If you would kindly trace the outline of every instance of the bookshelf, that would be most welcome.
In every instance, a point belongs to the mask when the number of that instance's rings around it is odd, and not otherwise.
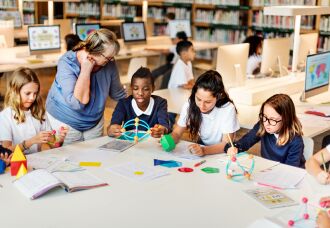
[[[37,14],[37,8],[36,4],[38,3],[31,1],[27,1],[23,0],[23,21],[24,25],[29,25],[36,24]]]
[[[64,19],[74,19],[75,22],[86,22],[87,19],[96,19],[96,20],[100,19],[101,14],[100,9],[100,4],[101,4],[100,0],[81,0],[78,2],[71,2],[69,1],[64,3],[64,11],[63,15]]]
[[[330,11],[328,15],[323,15],[320,17],[319,28],[319,34],[318,51],[320,51],[321,52],[330,50]],[[320,6],[325,6],[329,7],[330,5],[330,1],[328,0],[320,0],[319,3]]]

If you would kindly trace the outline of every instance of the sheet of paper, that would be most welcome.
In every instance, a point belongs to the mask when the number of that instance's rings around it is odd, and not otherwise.
[[[190,153],[189,149],[188,151],[188,146],[189,144],[180,142],[180,143],[177,144],[175,149],[171,152],[167,153],[174,156],[175,157],[186,159],[193,160],[197,160],[201,158],[198,156],[196,156]]]
[[[169,173],[163,170],[150,166],[146,166],[142,164],[133,162],[128,162],[106,169],[108,170],[135,181],[147,181],[155,179],[169,174]]]
[[[272,186],[284,189],[291,188],[297,188],[297,185],[302,181],[306,174],[306,170],[286,165],[281,164],[276,166],[269,170],[267,170],[263,172],[256,173],[254,177],[254,181],[261,184]]]
[[[86,150],[77,152],[67,158],[67,160],[78,163],[81,162],[100,162],[108,159],[114,156],[116,156],[119,154],[108,150],[94,149],[89,149],[91,150]]]

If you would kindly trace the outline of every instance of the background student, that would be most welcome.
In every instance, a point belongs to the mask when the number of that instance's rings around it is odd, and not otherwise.
[[[178,60],[174,66],[171,74],[168,86],[168,88],[173,88],[182,87],[186,89],[190,89],[193,87],[194,83],[194,78],[192,69],[192,65],[191,61],[193,61],[195,57],[195,51],[193,47],[193,44],[189,41],[180,41],[177,45],[176,50],[179,56]]]
[[[250,44],[249,49],[249,55],[247,65],[247,75],[249,75],[256,74],[260,72],[260,68],[262,59],[261,53],[262,55],[262,48],[263,38],[259,36],[255,35],[254,35],[246,38],[243,42],[244,43],[248,43]]]
[[[32,153],[40,151],[42,144],[46,144],[51,142],[50,147],[54,147],[55,143],[53,140],[52,129],[48,122],[43,101],[40,95],[40,82],[35,72],[28,68],[19,68],[13,72],[12,78],[9,83],[9,87],[6,93],[4,105],[5,105],[5,109],[0,114],[0,124],[1,128],[0,133],[0,140],[3,146],[10,149],[12,152],[16,145],[19,145],[21,149],[27,153]],[[59,132],[60,134],[57,143],[61,144],[66,136],[67,128],[62,128]]]
[[[140,67],[133,75],[131,81],[131,85],[132,95],[126,98],[119,100],[112,115],[111,124],[108,128],[108,135],[110,136],[119,137],[121,134],[122,123],[137,117],[142,120],[148,123],[151,128],[151,136],[158,137],[169,132],[169,123],[167,109],[167,100],[155,95],[151,95],[154,90],[154,83],[153,78],[149,69],[148,68]],[[125,130],[130,130],[134,129],[134,125],[130,127]],[[141,128],[142,131],[147,129]]]
[[[68,51],[72,50],[75,46],[81,42],[81,41],[78,35],[74,34],[67,34],[64,39],[65,39],[66,46],[66,50]]]
[[[197,79],[190,96],[189,101],[184,104],[181,111],[180,117],[171,135],[176,143],[178,143],[185,130],[189,131],[191,139],[206,146],[201,146],[197,144],[190,145],[189,150],[194,154],[200,156],[211,154],[220,153],[224,151],[224,147],[227,142],[227,138],[225,135],[229,134],[233,138],[234,134],[239,128],[239,124],[237,118],[236,108],[226,92],[223,83],[221,75],[216,71],[211,70],[204,73]]]
[[[326,166],[325,165],[326,162],[330,161],[330,144],[315,154],[310,158],[306,161],[306,168],[309,173],[315,177],[320,184],[329,184],[330,182],[330,174],[327,170]]]
[[[262,105],[259,114],[259,122],[245,135],[241,139],[234,143],[234,148],[229,144],[226,145],[225,150],[229,155],[238,154],[236,153],[246,151],[259,141],[261,141],[261,157],[289,165],[299,167],[304,167],[305,160],[303,154],[304,146],[302,136],[302,127],[296,115],[294,104],[289,96],[285,94],[276,94],[266,100]]]
[[[116,100],[126,97],[126,92],[120,82],[117,67],[113,57],[118,53],[120,47],[118,42],[114,33],[106,29],[101,29],[90,33],[86,40],[82,42],[71,51],[66,52],[59,60],[55,79],[48,94],[46,105],[47,113],[51,126],[57,128],[57,126],[69,126],[69,131],[64,143],[69,144],[73,142],[82,141],[99,137],[103,135],[104,127],[104,119],[103,117],[105,108],[106,100],[108,96]]]

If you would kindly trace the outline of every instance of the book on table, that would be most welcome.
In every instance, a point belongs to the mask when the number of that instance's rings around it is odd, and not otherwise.
[[[35,199],[41,196],[51,190],[57,187],[63,187],[66,191],[71,192],[99,187],[109,185],[97,177],[93,175],[86,170],[79,171],[73,172],[55,172],[51,173],[45,169],[38,169],[28,173],[15,181],[14,184],[24,195],[31,199]]]

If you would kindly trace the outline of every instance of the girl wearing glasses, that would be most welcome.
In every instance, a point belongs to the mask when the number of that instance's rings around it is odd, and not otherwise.
[[[234,143],[234,148],[229,143],[225,147],[225,151],[230,155],[236,154],[240,152],[246,151],[259,141],[261,141],[261,156],[264,158],[290,165],[298,167],[304,167],[305,160],[303,154],[304,146],[302,136],[302,127],[296,115],[294,104],[289,96],[284,94],[276,94],[266,100],[261,107],[259,117],[259,122],[245,135],[241,139]]]
[[[69,131],[65,139],[64,144],[95,138],[103,135],[104,122],[103,117],[107,97],[110,96],[113,100],[118,100],[126,97],[126,93],[120,81],[116,64],[113,58],[119,51],[120,47],[118,42],[114,33],[106,29],[100,29],[90,33],[86,40],[81,42],[70,51],[66,52],[59,60],[55,79],[49,92],[46,103],[46,107],[48,118],[52,127],[56,129],[61,126],[69,126]]]

